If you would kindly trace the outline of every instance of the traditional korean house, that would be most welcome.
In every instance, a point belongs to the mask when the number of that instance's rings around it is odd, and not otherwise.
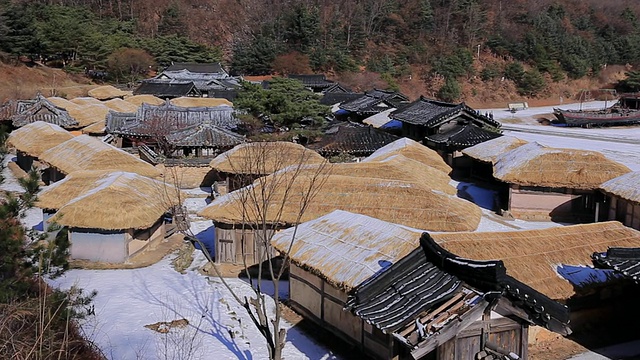
[[[490,181],[494,180],[493,175],[493,166],[498,156],[514,149],[527,143],[528,142],[511,136],[503,136],[490,140],[486,141],[462,150],[463,155],[469,160],[464,160],[464,158],[457,162],[457,168],[461,168],[468,169],[468,175],[481,180]]]
[[[184,156],[207,157],[215,156],[234,147],[246,141],[244,137],[223,127],[219,127],[208,121],[205,121],[200,124],[174,131],[165,137],[167,143]]]
[[[4,105],[0,113],[2,117],[2,121],[10,122],[10,126],[16,128],[24,126],[31,123],[41,121],[57,125],[67,129],[76,129],[82,126],[65,108],[58,106],[48,99],[39,94],[32,100],[23,100],[11,101]]]
[[[26,172],[29,172],[43,152],[73,138],[73,135],[69,132],[57,125],[41,121],[35,121],[11,132],[7,140],[7,145],[15,148],[17,156],[16,164]]]
[[[70,258],[74,259],[116,263],[124,263],[147,247],[152,247],[167,236],[166,214],[180,204],[182,197],[178,189],[163,182],[128,172],[92,171],[80,171],[70,174],[65,179],[50,186],[39,194],[37,204],[44,212],[44,224],[56,223],[67,228],[70,245]]]
[[[50,166],[43,175],[43,181],[47,183],[59,181],[72,172],[82,170],[103,170],[124,171],[131,172],[150,177],[157,178],[162,176],[161,172],[148,163],[122,150],[87,135],[82,135],[73,138],[47,150],[40,154],[39,160]]]
[[[377,150],[371,155],[363,160],[364,162],[373,161],[381,161],[395,155],[402,155],[439,170],[447,174],[451,172],[451,167],[445,163],[441,156],[440,156],[434,151],[419,143],[407,138],[401,138]]]
[[[600,191],[604,193],[606,197],[603,206],[605,211],[602,218],[596,220],[615,220],[619,221],[627,226],[640,230],[640,172],[630,172],[604,182],[600,186]]]
[[[366,126],[356,123],[338,123],[325,131],[320,141],[308,145],[308,148],[315,150],[324,157],[328,158],[336,156],[345,155],[355,158],[365,157],[370,155],[380,148],[399,139],[397,136],[388,133],[374,128],[370,126]]]
[[[198,90],[193,82],[189,81],[181,81],[148,79],[150,80],[144,80],[133,92],[134,95],[152,95],[159,98],[166,99],[181,97],[197,97],[202,96],[202,93]]]
[[[325,92],[322,96],[319,101],[320,104],[331,106],[334,106],[336,109],[332,108],[332,112],[335,112],[339,110],[339,104],[351,101],[361,97],[365,94],[362,93],[344,92]]]
[[[161,105],[163,104],[167,101],[151,95],[132,95],[134,96],[129,96],[124,98],[125,101],[135,105],[138,107],[142,105],[144,103],[151,105]]]
[[[230,76],[223,68],[220,63],[201,63],[175,62],[168,66],[162,73],[169,72],[187,71],[193,73],[210,74],[218,78],[225,78]]]
[[[407,226],[415,226],[419,224],[424,228],[435,231],[469,231],[477,229],[482,212],[475,204],[440,191],[443,185],[432,186],[426,181],[402,181],[386,179],[383,173],[374,178],[330,174],[331,167],[305,171],[296,166],[285,170],[257,180],[251,185],[214,199],[199,215],[214,221],[215,229],[216,261],[242,264],[245,260],[249,265],[263,261],[264,242],[274,231],[317,218],[338,209],[354,212]],[[307,202],[303,198],[310,190],[314,196]],[[300,204],[305,202],[305,210],[301,215]],[[258,200],[268,196],[266,204]],[[376,167],[372,167],[367,171],[375,171]],[[378,167],[378,171],[384,171],[384,167]],[[255,210],[267,207],[263,212]],[[364,167],[359,170],[365,172]]]
[[[92,97],[101,101],[105,101],[115,99],[122,99],[127,96],[131,96],[131,91],[124,91],[116,88],[110,85],[105,85],[103,86],[99,86],[88,91],[88,96]]]
[[[294,74],[290,74],[286,77],[300,81],[304,87],[309,89],[313,92],[318,93],[323,92],[337,84],[333,81],[327,80],[324,74],[314,74],[306,75]],[[336,88],[332,90],[337,90]]]
[[[356,121],[361,121],[366,118],[373,115],[392,108],[397,108],[410,102],[406,96],[398,92],[374,89],[374,90],[366,92],[363,96],[350,101],[341,103],[339,107],[341,111],[336,112],[335,115],[340,117],[344,117],[349,120]]]
[[[617,273],[637,283],[640,283],[640,247],[631,248],[615,247],[609,247],[606,252],[595,252],[592,256],[595,267],[614,270]]]
[[[499,122],[481,114],[469,107],[465,103],[456,104],[427,99],[422,96],[417,100],[392,113],[391,118],[402,122],[402,135],[423,143],[438,152],[446,158],[448,163],[452,165],[455,157],[461,156],[460,150],[501,136],[498,130],[501,126]]]
[[[233,103],[227,99],[221,98],[216,98],[210,97],[206,98],[184,97],[180,97],[169,100],[171,104],[182,107],[208,107],[227,106],[232,107]]]
[[[376,359],[482,359],[497,355],[507,359],[527,359],[529,325],[540,325],[564,335],[570,332],[568,309],[512,277],[504,262],[471,260],[454,255],[441,247],[427,235],[420,237],[423,231],[357,214],[337,210],[324,216],[276,234],[270,242],[278,251],[289,254],[291,260],[289,287],[290,305],[299,313],[351,344],[367,356]],[[294,230],[295,239],[289,251]]]
[[[225,98],[231,101],[237,96],[237,89],[241,87],[241,78],[230,76],[222,67],[219,63],[206,64],[192,63],[174,63],[152,80],[156,82],[192,82],[200,94],[200,96],[209,97]]]
[[[608,159],[598,152],[581,150],[552,148],[533,142],[518,147],[497,157],[494,166],[493,176],[505,184],[506,204],[501,204],[504,210],[508,210],[512,216],[522,219],[537,220],[549,220],[571,222],[592,222],[602,218],[606,209],[600,205],[604,198],[598,189],[604,182],[630,172],[626,166]]]

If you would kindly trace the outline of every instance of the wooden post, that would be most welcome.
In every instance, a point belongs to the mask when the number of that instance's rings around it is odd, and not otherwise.
[[[600,206],[600,202],[597,202],[596,200],[595,207],[595,215],[594,222],[599,222],[599,216]]]

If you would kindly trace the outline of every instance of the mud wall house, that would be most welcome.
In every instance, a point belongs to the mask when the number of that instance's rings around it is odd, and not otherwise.
[[[630,172],[604,182],[600,186],[600,191],[603,192],[606,198],[603,205],[604,214],[601,220],[615,220],[635,229],[640,230],[640,172]]]
[[[499,155],[506,153],[520,146],[527,144],[528,142],[511,136],[502,136],[500,137],[486,141],[462,150],[463,155],[469,161],[461,161],[457,163],[456,169],[466,174],[470,177],[484,181],[495,182],[493,175],[493,167]]]
[[[47,150],[40,155],[39,160],[48,166],[43,176],[43,180],[46,183],[56,182],[64,178],[68,174],[80,170],[102,170],[127,171],[154,178],[158,178],[162,176],[161,172],[153,166],[146,162],[122,150],[87,135],[80,135]]]
[[[402,135],[417,141],[439,152],[446,160],[448,164],[453,165],[454,159],[461,156],[460,150],[493,139],[502,135],[497,130],[502,126],[499,122],[477,112],[463,103],[457,104],[449,103],[428,99],[421,96],[419,99],[391,113],[390,118],[402,122]]]
[[[25,125],[18,129],[11,132],[7,140],[7,145],[16,149],[17,158],[16,162],[21,169],[27,172],[34,166],[43,152],[73,138],[73,135],[58,125],[41,121],[37,121]]]
[[[401,93],[390,91],[375,89],[367,92],[362,96],[353,100],[341,103],[339,106],[340,111],[334,113],[337,117],[359,122],[373,115],[392,108],[397,108],[409,102],[407,97]]]
[[[165,214],[180,204],[181,196],[176,188],[163,182],[132,173],[126,172],[92,171],[80,171],[71,174],[63,180],[51,186],[40,193],[37,205],[44,209],[45,217],[44,222],[54,222],[67,228],[70,244],[70,258],[76,259],[114,263],[125,262],[148,246],[156,244],[168,234]]]
[[[271,232],[317,218],[338,209],[350,211],[409,226],[420,226],[435,231],[471,231],[477,229],[481,216],[481,210],[474,204],[454,196],[455,190],[448,183],[446,173],[434,178],[432,183],[407,177],[405,181],[390,179],[392,172],[385,172],[389,167],[364,165],[352,168],[350,175],[342,175],[350,171],[347,163],[339,167],[307,170],[298,168],[280,172],[258,179],[251,185],[215,199],[198,215],[213,220],[215,228],[216,261],[241,264],[245,261],[250,265],[264,260],[260,255],[267,251],[261,237],[271,237]],[[305,207],[305,211],[301,214],[300,205],[310,188],[314,195]],[[269,202],[259,201],[264,191],[267,195]],[[255,224],[266,224],[268,232],[265,236],[265,227]],[[258,208],[266,210],[256,215]],[[441,183],[434,183],[438,178],[443,179]]]
[[[520,358],[527,359],[528,329],[530,324],[540,325],[562,334],[568,334],[568,309],[508,275],[503,263],[498,261],[474,261],[455,256],[440,247],[427,236],[420,245],[422,231],[361,215],[337,210],[331,213],[298,226],[290,253],[291,259],[289,289],[290,304],[300,314],[354,346],[367,356],[378,359],[470,359],[490,357],[493,353],[516,354]],[[273,247],[284,253],[288,252],[294,228],[277,233],[272,240]],[[537,305],[531,305],[531,300],[538,300]],[[521,301],[526,296],[530,302]],[[512,291],[499,291],[508,288]]]
[[[516,218],[536,220],[548,220],[572,222],[591,222],[602,219],[606,210],[602,205],[603,197],[598,188],[604,182],[630,172],[626,166],[608,159],[599,152],[545,147],[535,142],[523,145],[499,156],[494,165],[494,177],[505,184],[506,209]]]
[[[348,124],[338,124],[331,127],[325,131],[321,140],[317,142],[309,144],[308,148],[313,149],[325,158],[329,158],[342,155],[346,155],[356,158],[366,157],[372,154],[377,150],[399,139],[397,136],[385,132],[374,128],[370,126],[365,126],[355,123]]]

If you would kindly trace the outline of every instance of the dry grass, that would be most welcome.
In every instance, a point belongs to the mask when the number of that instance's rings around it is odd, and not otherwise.
[[[73,138],[73,135],[61,127],[54,124],[38,121],[26,125],[12,132],[7,140],[7,145],[14,147],[17,150],[37,158],[45,151],[50,149],[64,142]]]

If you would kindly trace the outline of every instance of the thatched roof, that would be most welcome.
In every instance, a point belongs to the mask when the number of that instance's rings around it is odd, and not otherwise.
[[[73,98],[69,100],[70,102],[75,104],[81,107],[88,105],[100,105],[104,103],[95,98],[91,97],[76,97],[78,98]]]
[[[134,95],[132,96],[128,96],[124,98],[124,100],[138,106],[142,105],[144,103],[152,105],[161,105],[165,103],[165,100],[159,98],[152,95]]]
[[[605,192],[631,202],[640,203],[640,171],[636,171],[625,174],[607,181],[601,184],[600,189]]]
[[[504,182],[524,186],[582,189],[590,190],[598,188],[602,183],[631,171],[630,169],[623,165],[607,158],[599,152],[582,150],[552,148],[543,146],[534,142],[521,146],[503,154],[498,157],[494,166],[494,177]]]
[[[235,174],[246,174],[267,175],[292,165],[307,164],[320,164],[326,161],[324,158],[314,151],[307,149],[301,145],[290,142],[254,142],[239,145],[230,150],[219,155],[211,161],[210,166],[218,171]]]
[[[79,105],[72,102],[66,99],[59,97],[48,97],[47,100],[52,103],[56,106],[64,109],[68,111],[70,109],[77,108],[81,107]]]
[[[106,132],[106,127],[105,122],[101,121],[99,121],[82,129],[81,132],[84,134],[94,135],[98,135],[105,134]]]
[[[131,91],[124,91],[116,88],[110,85],[106,85],[104,86],[100,86],[88,91],[88,95],[99,100],[108,100],[116,98],[121,98],[125,96],[131,95]]]
[[[13,131],[7,139],[7,144],[22,152],[34,157],[39,157],[45,151],[73,138],[72,134],[57,125],[41,121],[37,121],[26,125]]]
[[[271,243],[277,250],[284,253],[288,252],[295,230],[295,239],[291,248],[290,257],[293,263],[319,276],[337,288],[349,291],[404,257],[417,248],[422,231],[369,217],[340,210],[336,210],[326,215],[311,221],[300,224],[296,229],[292,228],[278,232],[273,236]]]
[[[180,197],[178,189],[161,181],[151,179],[134,173],[124,172],[103,173],[98,176],[88,175],[84,172],[78,176],[72,174],[67,178],[53,185],[41,194],[44,199],[61,197],[67,200],[69,191],[73,193],[74,197],[58,209],[57,213],[49,220],[64,226],[72,227],[109,230],[138,229],[148,228],[156,222],[173,206],[178,205]],[[60,200],[53,204],[49,204],[40,200],[39,205],[45,208],[59,206]]]
[[[298,221],[299,210],[303,195],[308,194],[310,187],[315,194],[299,222],[312,220],[338,209],[352,212],[411,227],[419,227],[434,231],[471,231],[477,229],[481,216],[481,211],[475,204],[430,188],[428,184],[382,179],[335,175],[315,177],[317,181],[313,181],[315,173],[299,172],[289,169],[258,179],[251,185],[215,199],[211,204],[201,211],[200,215],[218,222],[230,224],[239,224],[248,218],[242,216],[243,204],[251,211],[264,206],[263,202],[254,199],[261,197],[263,192],[268,197],[266,215],[266,223],[282,223],[290,226]],[[256,216],[249,214],[250,223],[256,223]]]
[[[148,163],[122,150],[87,135],[81,135],[60,144],[42,153],[39,158],[41,161],[45,162],[58,169],[65,174],[80,170],[103,170],[124,171],[133,172],[144,176],[155,177],[161,176],[161,172]]]
[[[128,113],[132,113],[137,111],[138,105],[126,101],[119,98],[115,98],[102,103],[110,109],[119,112]]]
[[[503,260],[508,274],[553,299],[566,299],[574,295],[574,288],[569,282],[560,277],[556,271],[556,267],[561,264],[570,265],[592,265],[591,257],[593,253],[606,251],[608,247],[640,247],[640,232],[624,226],[618,222],[597,223],[558,227],[548,229],[505,232],[477,232],[430,234],[434,240],[447,250],[461,257],[479,260]]]
[[[92,124],[105,121],[106,115],[109,111],[108,107],[102,104],[90,104],[82,106],[75,108],[67,109],[70,115],[79,123],[79,127],[85,127]]]
[[[371,161],[379,161],[394,155],[400,154],[440,170],[448,174],[452,170],[450,166],[446,164],[440,155],[436,152],[408,138],[402,138],[377,150],[371,155],[363,160],[364,162]]]
[[[78,128],[78,122],[69,115],[68,111],[54,104],[39,94],[38,94],[34,100],[17,101],[10,103],[6,109],[5,116],[5,120],[11,120],[13,127],[21,127],[33,122],[42,121],[58,125],[64,128]]]
[[[498,156],[528,143],[527,141],[509,136],[503,136],[484,142],[462,150],[462,153],[476,160],[493,164]]]
[[[220,98],[208,98],[186,97],[178,97],[170,100],[171,104],[178,106],[187,107],[212,107],[224,105],[225,106],[233,106],[233,103],[226,99]]]
[[[329,175],[351,176],[356,177],[383,179],[402,181],[417,183],[425,183],[430,189],[441,191],[447,194],[454,195],[458,192],[450,183],[451,179],[448,175],[439,170],[425,164],[402,155],[394,155],[379,161],[325,164],[307,165],[301,171],[310,172],[317,171],[318,167],[325,167],[323,172]]]

